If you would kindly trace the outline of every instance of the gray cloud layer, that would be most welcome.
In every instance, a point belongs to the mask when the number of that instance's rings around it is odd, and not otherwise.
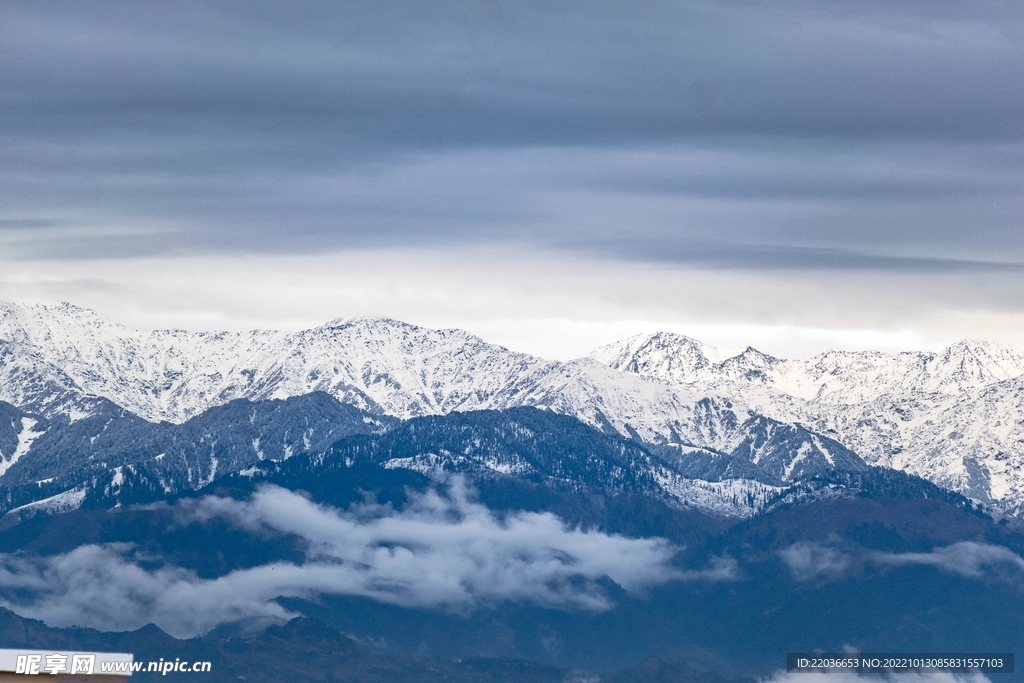
[[[788,0],[767,5],[743,1],[519,2],[464,0],[460,2],[284,3],[103,3],[7,2],[0,9],[0,199],[0,255],[19,257],[242,251],[268,252],[510,241],[619,258],[742,268],[974,268],[973,261],[1024,261],[1019,220],[1022,192],[1024,16],[1013,1],[880,3]]]
[[[605,610],[613,605],[596,581],[608,577],[631,593],[673,580],[727,580],[734,576],[734,564],[721,561],[702,571],[681,571],[670,564],[677,549],[663,539],[633,539],[566,528],[553,514],[521,513],[499,520],[484,507],[469,501],[460,483],[453,484],[450,500],[433,493],[422,495],[401,511],[367,504],[346,512],[317,505],[294,493],[275,487],[264,487],[246,502],[210,497],[184,503],[175,510],[183,521],[222,518],[253,532],[270,531],[297,535],[307,542],[307,560],[301,565],[281,562],[232,572],[207,581],[184,569],[168,566],[147,572],[127,545],[88,545],[54,557],[0,556],[0,605],[56,626],[81,625],[107,630],[128,630],[153,622],[179,638],[197,635],[221,623],[244,619],[282,619],[293,615],[273,601],[279,596],[314,597],[319,594],[358,595],[393,604],[461,611],[503,601],[521,601],[568,609]]]

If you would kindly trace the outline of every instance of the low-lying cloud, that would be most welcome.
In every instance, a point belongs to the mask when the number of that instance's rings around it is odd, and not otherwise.
[[[929,565],[968,577],[979,578],[990,572],[1010,570],[1019,573],[1024,571],[1024,559],[1006,547],[965,541],[924,553],[878,554],[875,559],[881,563],[896,565]]]
[[[779,554],[788,566],[794,578],[801,581],[825,577],[829,578],[839,576],[846,572],[850,564],[850,557],[834,548],[818,544],[802,542],[794,544],[783,550]]]
[[[846,550],[823,544],[802,542],[794,544],[780,551],[779,555],[789,568],[793,578],[802,581],[838,578],[844,575],[855,565],[869,563],[878,566],[898,566],[925,565],[970,578],[982,578],[989,576],[1018,580],[1024,577],[1024,559],[1004,546],[967,541],[963,541],[926,552],[890,553],[872,552],[868,553]]]
[[[55,557],[0,556],[0,603],[18,613],[57,626],[81,625],[106,630],[133,629],[152,622],[179,638],[203,633],[219,624],[244,619],[281,620],[294,615],[274,601],[279,597],[314,598],[321,594],[361,596],[396,605],[462,611],[510,600],[558,608],[600,611],[614,606],[600,583],[608,578],[630,593],[675,580],[720,580],[734,578],[735,564],[722,559],[705,570],[683,571],[671,565],[678,548],[663,539],[636,539],[570,528],[551,513],[518,513],[499,518],[482,505],[470,501],[462,484],[456,481],[447,498],[432,491],[415,498],[402,510],[368,503],[345,511],[316,504],[292,491],[266,485],[246,501],[209,497],[180,504],[176,512],[187,520],[225,519],[250,531],[294,534],[307,542],[305,563],[280,562],[234,571],[216,579],[202,579],[190,570],[170,566],[148,571],[137,562],[130,544],[87,545]]]

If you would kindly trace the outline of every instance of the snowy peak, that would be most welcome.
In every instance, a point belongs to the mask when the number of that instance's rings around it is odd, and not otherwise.
[[[776,358],[750,347],[739,354],[730,356],[717,348],[683,335],[664,332],[639,335],[594,349],[590,357],[614,369],[670,383],[709,385],[722,380],[768,383],[775,382],[777,371],[790,362]]]
[[[931,393],[954,395],[961,392],[980,389],[993,383],[1024,375],[1024,353],[994,342],[960,341],[937,353],[907,352],[892,354],[877,352],[827,352],[805,361],[790,361],[791,374],[798,377],[792,393],[805,396],[835,393],[842,394],[844,402],[870,400],[886,394]]]
[[[257,400],[284,398],[322,390],[359,408],[406,417],[447,412],[472,401],[478,391],[497,388],[519,370],[547,363],[525,354],[515,354],[460,330],[430,330],[388,319],[337,320],[326,325],[294,333],[258,330],[247,332],[187,332],[179,330],[133,331],[75,306],[4,305],[0,325],[0,340],[14,340],[25,348],[17,358],[38,368],[49,367],[54,383],[74,386],[82,394],[108,398],[147,419],[181,422],[211,407],[238,398]],[[25,396],[11,394],[17,382],[0,387],[0,398],[25,406]]]
[[[672,382],[687,383],[696,381],[706,376],[711,366],[723,359],[722,351],[687,336],[664,332],[637,335],[621,341],[599,347],[591,353],[590,357],[614,369]]]
[[[789,360],[776,358],[750,347],[738,355],[727,357],[714,347],[681,335],[661,332],[637,336],[595,349],[591,357],[615,369],[671,383],[693,384],[703,388],[721,387],[723,383],[736,385],[730,390],[743,392],[743,385],[773,385],[784,394],[806,400],[831,396],[833,400],[845,403],[872,400],[891,392],[917,392],[954,394],[1024,375],[1024,353],[994,342],[960,341],[938,353],[912,352],[899,353],[828,351],[806,360]]]
[[[729,358],[714,366],[714,371],[717,376],[731,380],[763,384],[768,383],[775,383],[777,371],[787,362],[761,352],[751,347],[749,347],[739,355]]]
[[[92,311],[66,303],[56,305],[0,303],[0,339],[12,342],[31,345],[45,350],[51,362],[59,361],[63,364],[117,364],[121,352],[137,346],[142,334],[104,318]],[[121,343],[112,344],[116,340]]]
[[[950,346],[933,356],[929,364],[929,370],[934,388],[939,391],[958,391],[985,386],[990,384],[1024,375],[1024,355],[1006,346],[991,342],[961,341]]]

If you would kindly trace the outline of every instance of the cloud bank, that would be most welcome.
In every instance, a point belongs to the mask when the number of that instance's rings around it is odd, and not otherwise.
[[[362,596],[395,605],[462,611],[509,600],[565,609],[604,610],[614,606],[599,583],[608,578],[632,593],[673,580],[733,578],[734,565],[722,560],[703,571],[681,571],[670,564],[678,549],[664,539],[636,539],[568,528],[551,513],[519,513],[499,519],[483,506],[470,501],[461,483],[455,483],[447,499],[436,493],[423,494],[399,512],[387,506],[363,505],[344,511],[315,504],[295,493],[269,485],[245,501],[211,497],[187,502],[176,509],[182,520],[224,519],[253,532],[293,533],[306,541],[306,562],[299,564],[280,562],[236,571],[212,580],[201,579],[192,571],[169,565],[147,572],[128,544],[87,545],[55,557],[0,556],[0,605],[55,626],[79,625],[106,630],[128,630],[153,622],[176,637],[192,637],[225,622],[247,619],[279,620],[295,616],[274,601],[279,597],[313,598],[321,594]]]

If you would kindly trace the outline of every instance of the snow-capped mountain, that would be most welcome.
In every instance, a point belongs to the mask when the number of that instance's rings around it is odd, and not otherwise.
[[[952,396],[1024,375],[1024,353],[993,342],[961,341],[937,353],[919,352],[890,353],[829,351],[806,360],[777,359],[749,347],[739,355],[727,356],[715,348],[679,334],[659,332],[640,335],[601,347],[592,352],[591,357],[613,368],[672,383],[728,387],[730,393],[740,390],[756,396],[755,386],[771,387],[772,391],[808,401],[813,400],[847,404],[860,403],[896,393],[920,393]]]
[[[539,407],[576,417],[593,427],[641,440],[686,476],[712,481],[751,477],[778,486],[828,469],[855,471],[865,463],[902,469],[1009,511],[1024,503],[1023,354],[994,343],[961,342],[939,353],[829,352],[808,360],[780,360],[750,348],[733,356],[685,336],[662,333],[643,335],[597,349],[590,358],[559,363],[504,349],[461,330],[431,330],[388,319],[339,320],[303,331],[191,332],[181,330],[135,331],[68,303],[57,306],[2,304],[0,308],[0,398],[39,418],[62,416],[73,422],[98,412],[103,398],[148,421],[182,423],[228,401],[284,399],[321,391],[369,413],[404,419],[463,411]],[[0,460],[12,464],[5,450]]]
[[[691,392],[728,396],[755,412],[787,423],[800,423],[837,440],[872,464],[903,470],[985,502],[1016,511],[1024,500],[1024,353],[996,343],[961,341],[937,353],[827,352],[806,360],[777,359],[750,348],[728,359],[716,349],[678,334],[655,333],[635,337],[596,349],[591,356],[615,369],[655,379]]]
[[[21,374],[0,388],[0,397],[32,413],[60,412],[71,416],[88,414],[90,397],[101,396],[147,420],[182,422],[215,406],[240,398],[256,401],[287,398],[322,391],[358,408],[403,419],[461,411],[532,406],[574,416],[593,426],[658,445],[687,449],[697,447],[728,453],[752,437],[756,416],[740,403],[712,392],[698,392],[612,369],[590,358],[566,362],[549,361],[494,345],[461,330],[431,330],[392,320],[359,319],[335,322],[294,333],[266,332],[197,333],[178,330],[143,333],[121,326],[87,310],[66,304],[58,306],[5,306],[0,309],[0,339],[8,339]],[[805,435],[784,450],[793,458],[821,452],[820,441]],[[775,475],[760,472],[770,484],[786,482],[784,464]],[[805,464],[829,459],[811,457]],[[24,387],[44,387],[33,393]]]
[[[342,320],[294,333],[264,331],[199,333],[176,330],[139,333],[75,306],[7,305],[0,306],[0,339],[6,341],[0,398],[33,413],[83,414],[91,397],[101,396],[148,420],[182,422],[210,408],[240,397],[254,401],[285,398],[321,391],[361,409],[404,419],[459,411],[534,406],[579,417],[589,424],[655,442],[684,442],[727,450],[738,437],[734,429],[751,416],[743,407],[713,396],[714,410],[696,406],[704,396],[617,371],[588,358],[562,364],[514,352],[459,330],[431,330],[388,319]]]

